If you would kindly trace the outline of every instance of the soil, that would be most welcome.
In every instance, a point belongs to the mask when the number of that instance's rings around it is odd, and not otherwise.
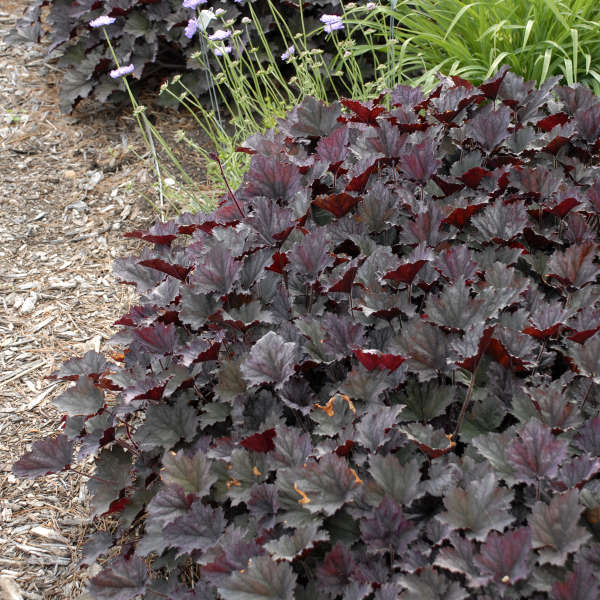
[[[51,402],[66,386],[46,378],[66,359],[92,349],[102,351],[115,330],[112,323],[126,311],[133,298],[131,287],[117,284],[110,273],[114,257],[134,254],[139,244],[122,236],[125,231],[148,227],[157,217],[144,197],[157,199],[151,163],[138,157],[147,152],[130,110],[118,110],[83,101],[72,115],[61,114],[58,108],[59,69],[47,59],[43,46],[19,47],[3,40],[27,5],[27,0],[3,0],[0,6],[0,552],[0,599],[60,599],[85,597],[85,580],[98,569],[98,565],[80,569],[81,545],[90,529],[108,526],[100,520],[90,522],[85,478],[71,471],[33,480],[18,480],[11,472],[12,463],[31,447],[33,441],[60,431],[60,416]],[[193,129],[191,119],[175,112],[156,109],[157,127],[168,140],[173,140],[178,129]]]

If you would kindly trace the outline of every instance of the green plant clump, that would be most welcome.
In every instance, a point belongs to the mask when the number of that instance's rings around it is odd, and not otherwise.
[[[597,94],[600,89],[600,3],[588,0],[403,0],[399,2],[381,3],[365,17],[358,9],[348,10],[349,37],[368,28],[371,32],[367,44],[358,45],[352,52],[369,55],[375,49],[386,58],[393,55],[393,65],[389,64],[390,77],[410,79],[417,83],[428,81],[438,70],[447,75],[457,75],[474,82],[480,82],[494,74],[505,63],[515,74],[542,83],[548,77],[563,74],[568,85],[580,82],[592,87]]]
[[[344,100],[328,105],[309,96],[270,131],[247,140],[240,149],[251,157],[241,187],[229,190],[213,213],[188,214],[129,235],[149,243],[142,255],[117,260],[114,271],[122,281],[136,286],[139,303],[117,322],[122,328],[113,340],[123,352],[106,357],[93,351],[65,363],[55,376],[74,384],[53,401],[66,416],[61,434],[39,441],[12,467],[15,475],[32,478],[71,469],[76,460],[95,463],[88,483],[93,516],[113,515],[111,530],[91,535],[84,549],[83,564],[111,555],[88,588],[94,599],[306,600],[570,599],[599,597],[598,557],[600,553],[600,269],[598,243],[600,208],[600,102],[584,86],[560,87],[551,79],[540,88],[505,70],[477,87],[460,78],[445,79],[430,93],[401,85],[371,101]]]

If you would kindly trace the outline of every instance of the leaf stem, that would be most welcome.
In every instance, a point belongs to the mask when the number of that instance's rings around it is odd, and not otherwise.
[[[219,167],[223,180],[226,185],[229,195],[234,202],[239,212],[243,219],[245,219],[245,215],[235,195],[230,186],[226,176],[220,159],[216,153],[211,152],[209,157],[216,161]]]
[[[70,466],[69,466],[67,470],[68,470],[83,476],[109,485],[113,485],[116,483],[112,481],[111,481],[98,477],[94,475],[87,474],[84,472]]]
[[[477,368],[475,367],[472,374],[466,396],[461,409],[458,419],[456,428],[452,438],[457,439],[460,430],[465,416],[468,405],[469,405],[474,387],[475,375]]]

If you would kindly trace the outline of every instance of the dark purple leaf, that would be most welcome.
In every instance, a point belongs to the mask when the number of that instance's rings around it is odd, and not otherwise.
[[[252,200],[253,212],[245,221],[258,235],[255,242],[259,245],[265,244],[272,245],[277,245],[279,239],[284,232],[288,232],[294,226],[294,220],[292,210],[285,208],[281,208],[277,203],[270,199],[262,197],[258,197]]]
[[[207,496],[211,487],[217,480],[217,476],[211,472],[211,465],[205,454],[199,451],[192,456],[188,456],[180,449],[176,454],[172,452],[165,453],[163,457],[163,469],[161,472],[161,477],[165,484],[180,486],[186,494],[194,493],[199,497]]]
[[[580,455],[562,464],[557,477],[553,484],[561,491],[575,487],[581,489],[585,483],[600,471],[600,460],[593,458],[588,455]]]
[[[581,561],[575,564],[573,571],[568,573],[567,579],[556,583],[552,586],[551,600],[590,600],[600,596],[600,582],[596,572],[592,571],[593,567],[589,563]]]
[[[559,466],[566,456],[567,448],[567,442],[558,439],[552,434],[551,430],[536,419],[531,419],[519,432],[519,437],[512,441],[507,452],[507,456],[510,461],[517,479],[529,483],[535,483],[544,478],[553,478],[556,474]]]
[[[160,522],[165,525],[186,514],[189,510],[195,498],[194,493],[186,494],[183,488],[178,485],[165,485],[152,499],[148,506],[148,512],[151,518]]]
[[[104,405],[104,395],[102,391],[94,385],[93,380],[86,376],[78,378],[75,384],[53,400],[53,402],[61,412],[63,412],[70,416],[81,415],[92,415],[98,412]]]
[[[398,85],[392,89],[390,95],[393,106],[399,106],[401,105],[413,108],[422,102],[425,97],[423,92],[420,88],[407,85]]]
[[[141,449],[150,450],[156,447],[162,447],[168,450],[173,447],[182,439],[188,443],[194,438],[198,425],[198,418],[196,410],[191,407],[187,399],[182,396],[176,400],[173,405],[163,404],[151,406],[147,409],[145,422],[135,432],[134,439]]]
[[[324,344],[335,353],[337,358],[341,358],[351,355],[353,348],[361,346],[364,341],[364,328],[350,317],[345,315],[339,316],[329,312],[321,322],[326,332],[324,339]]]
[[[90,478],[86,483],[92,497],[93,516],[101,515],[110,510],[113,503],[121,498],[121,492],[131,485],[132,458],[130,453],[126,453],[121,447],[116,445],[108,449],[104,447],[95,462],[96,467],[94,472],[95,478]]]
[[[558,251],[553,254],[548,263],[546,269],[546,273],[549,278],[554,278],[564,285],[571,285],[579,288],[583,286],[587,283],[595,281],[600,270],[600,267],[593,263],[596,253],[596,245],[590,242],[582,245],[569,246],[564,252]]]
[[[400,234],[400,238],[403,243],[410,244],[419,244],[424,243],[428,246],[435,247],[448,236],[440,230],[442,222],[443,216],[438,204],[430,204],[425,206],[419,212],[414,221],[408,221]]]
[[[473,259],[473,255],[467,246],[456,246],[437,255],[433,263],[434,268],[447,278],[450,282],[454,282],[461,278],[467,282],[475,279],[479,266]]]
[[[572,344],[570,350],[570,354],[580,373],[594,379],[592,383],[600,384],[600,333],[597,332],[582,344]]]
[[[113,536],[107,531],[99,531],[92,535],[83,546],[82,551],[82,557],[79,566],[91,566],[101,556],[107,554],[113,543]]]
[[[579,109],[587,109],[591,107],[595,100],[595,97],[589,88],[579,83],[569,86],[556,86],[555,91],[558,97],[564,104],[570,115],[574,115]]]
[[[291,562],[299,555],[305,551],[312,548],[320,542],[329,541],[329,534],[325,531],[319,529],[318,523],[310,523],[302,527],[295,529],[294,533],[290,535],[286,534],[265,544],[264,546],[274,560],[278,561],[283,560]]]
[[[498,72],[489,79],[482,83],[478,88],[490,99],[495,100],[505,77],[509,70],[509,65],[503,65],[498,71]]]
[[[532,535],[531,531],[527,526],[500,534],[494,532],[490,533],[481,547],[481,553],[474,558],[483,572],[492,576],[494,581],[512,585],[518,581],[527,578],[531,570]]]
[[[352,583],[354,572],[357,566],[355,557],[352,552],[345,544],[339,542],[326,554],[322,563],[318,565],[316,575],[319,588],[334,597],[345,591],[346,587]]]
[[[298,273],[310,283],[315,282],[322,271],[333,263],[333,259],[328,251],[327,235],[322,228],[304,237],[301,242],[295,244],[289,252],[287,256],[291,266],[288,268]]]
[[[178,238],[178,227],[176,223],[172,221],[166,222],[157,222],[147,230],[137,230],[126,233],[123,237],[141,239],[148,242],[160,245],[170,246],[173,241]]]
[[[265,453],[269,452],[275,448],[273,440],[276,436],[276,432],[274,428],[272,428],[261,433],[257,433],[243,439],[240,443],[241,446],[252,451],[257,452]]]
[[[255,343],[247,359],[241,363],[240,370],[247,382],[251,385],[261,385],[265,383],[274,383],[276,388],[280,389],[287,380],[293,375],[296,356],[296,343],[286,341],[271,330]]]
[[[275,461],[279,466],[286,467],[300,467],[305,463],[312,450],[310,436],[291,427],[281,426],[276,429],[275,446],[274,450],[270,454],[270,458]]]
[[[474,140],[489,154],[507,138],[510,134],[509,126],[511,117],[511,111],[505,106],[501,106],[495,110],[492,103],[489,103],[477,112],[476,116],[469,120],[465,128],[465,134]]]
[[[336,103],[329,105],[308,95],[297,108],[293,110],[286,120],[280,122],[281,129],[288,135],[292,137],[316,137],[320,138],[330,135],[333,131],[342,126],[338,119],[341,115],[341,109],[340,105]]]
[[[63,470],[70,465],[73,459],[73,452],[74,442],[68,440],[66,435],[61,434],[53,438],[35,441],[31,451],[25,454],[13,465],[12,469],[15,475],[19,477],[32,479],[39,476],[58,472]]]
[[[484,586],[489,583],[490,575],[482,575],[479,565],[475,562],[475,554],[476,548],[474,543],[456,533],[450,534],[449,539],[451,546],[445,546],[441,548],[435,560],[434,565],[465,576],[469,586],[474,588]]]
[[[539,550],[539,563],[549,563],[553,565],[564,566],[569,553],[576,552],[591,536],[585,529],[577,525],[584,508],[578,503],[578,491],[573,488],[562,494],[553,496],[549,505],[543,502],[538,502],[533,506],[530,524],[533,534],[533,547]]]
[[[579,430],[574,442],[577,447],[595,457],[600,457],[600,415],[596,415],[595,417],[588,419],[585,423]]]
[[[380,504],[371,512],[369,517],[362,520],[360,524],[362,539],[366,544],[369,552],[375,553],[393,551],[402,555],[408,547],[419,535],[419,531],[415,524],[405,518],[401,509],[391,497],[386,495]]]
[[[437,170],[441,163],[436,157],[434,142],[430,138],[426,138],[420,143],[412,146],[409,152],[404,153],[400,159],[400,169],[406,176],[422,184],[424,184]]]
[[[202,550],[215,544],[221,536],[225,528],[226,522],[222,508],[214,509],[198,500],[191,505],[188,512],[165,526],[164,531],[165,543],[178,549],[178,554],[191,553],[195,550]]]
[[[286,204],[291,203],[295,193],[302,188],[302,178],[297,166],[274,157],[268,157],[258,154],[252,157],[249,170],[245,175],[241,190],[244,198],[251,199],[258,197],[264,197],[272,201],[280,200]]]
[[[349,194],[345,192],[318,196],[312,203],[312,205],[328,211],[338,218],[340,218],[347,214],[349,211],[361,201],[361,196]]]
[[[437,516],[441,521],[456,529],[464,529],[468,538],[478,541],[483,541],[492,530],[501,531],[515,520],[510,513],[510,504],[513,498],[513,491],[506,488],[497,487],[496,475],[490,473],[478,480],[465,482],[464,487],[451,487],[444,497],[444,504],[446,511]]]
[[[173,353],[177,340],[176,330],[174,324],[164,325],[160,322],[152,326],[143,328],[137,328],[133,330],[134,339],[133,343],[145,351],[164,355]]]
[[[368,408],[366,412],[362,417],[360,422],[356,427],[356,432],[355,441],[360,444],[371,452],[376,452],[378,448],[387,442],[391,437],[395,428],[396,422],[398,415],[401,411],[401,406],[396,406],[388,407],[384,406],[378,407],[376,406]]]
[[[431,424],[424,425],[420,423],[411,423],[401,427],[401,431],[425,453],[432,459],[444,455],[454,448],[455,444],[450,434],[446,434],[443,430],[434,428]]]
[[[352,111],[356,116],[349,119],[349,121],[367,124],[377,126],[377,116],[386,110],[381,106],[372,106],[377,103],[370,101],[366,103],[361,103],[361,102],[345,98],[341,98],[340,103],[344,106]]]
[[[419,463],[415,458],[402,465],[397,457],[392,454],[384,455],[374,454],[369,457],[369,472],[377,484],[369,493],[377,505],[387,495],[399,506],[407,506],[423,494],[420,489],[421,474]]]
[[[456,391],[454,387],[441,385],[436,382],[432,381],[421,383],[411,380],[406,386],[402,394],[395,397],[395,400],[404,406],[401,415],[403,420],[414,420],[424,422],[428,422],[437,417],[445,413],[447,407],[456,400]]]
[[[140,265],[154,269],[181,281],[185,281],[190,269],[189,267],[185,267],[181,265],[168,263],[168,262],[162,259],[157,258],[155,259],[140,261]]]
[[[308,509],[311,513],[322,512],[326,515],[331,515],[352,499],[357,491],[358,485],[362,483],[355,471],[350,468],[346,460],[334,454],[330,454],[321,458],[319,462],[307,462],[294,486],[299,496],[298,502],[302,500],[304,508]]]
[[[99,600],[129,600],[145,592],[149,579],[145,562],[140,558],[134,557],[128,560],[120,558],[111,563],[110,567],[103,570],[97,575],[90,580],[89,591],[93,596]]]
[[[436,326],[420,321],[411,321],[404,329],[397,341],[400,355],[408,356],[407,367],[416,371],[420,381],[426,381],[438,375],[447,371],[448,343],[447,336]]]
[[[508,241],[521,234],[529,222],[529,218],[523,202],[514,202],[510,204],[505,204],[499,200],[494,203],[489,205],[480,213],[474,216],[471,221],[481,234],[483,240],[488,241],[497,240]]]
[[[578,131],[587,142],[591,143],[595,143],[600,135],[600,103],[597,102],[585,108],[581,108],[576,111],[574,116]]]
[[[439,573],[431,567],[428,567],[415,574],[407,575],[403,575],[398,578],[398,582],[407,590],[399,596],[404,600],[463,600],[469,597],[467,591],[456,581],[452,581],[443,574]]]
[[[216,293],[220,295],[224,295],[228,294],[239,277],[242,263],[238,261],[235,261],[229,249],[224,245],[217,245],[207,252],[196,265],[194,270],[190,276],[190,281],[193,290],[199,293],[204,294]]]
[[[61,368],[50,377],[54,379],[72,380],[76,380],[81,377],[90,377],[96,380],[106,371],[108,364],[104,356],[90,349],[83,357],[71,359],[62,364]]]
[[[400,157],[405,142],[407,137],[406,133],[401,133],[400,129],[387,120],[382,120],[374,133],[374,137],[368,137],[366,141],[368,145],[374,152],[382,154],[387,158],[392,158],[396,159]]]
[[[247,567],[233,573],[218,585],[218,591],[224,600],[256,600],[265,599],[294,600],[294,593],[297,577],[292,568],[287,562],[275,562],[267,556],[257,556],[249,560]]]
[[[270,529],[275,526],[278,509],[278,498],[276,485],[271,484],[261,484],[255,486],[251,489],[249,499],[246,504],[251,515],[255,518],[257,523],[260,528]]]
[[[317,144],[316,151],[319,159],[325,161],[331,167],[344,161],[348,153],[349,128],[345,125],[334,130],[331,134],[326,137],[322,137]]]

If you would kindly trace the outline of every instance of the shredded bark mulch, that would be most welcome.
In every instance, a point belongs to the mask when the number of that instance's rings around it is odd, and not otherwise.
[[[26,6],[28,0],[3,0],[0,6],[0,594],[2,600],[83,598],[86,579],[100,567],[80,568],[81,545],[90,528],[105,528],[103,521],[90,522],[85,478],[71,471],[34,480],[18,480],[11,472],[12,463],[31,447],[33,441],[60,431],[60,417],[51,400],[66,388],[65,384],[46,379],[64,360],[92,349],[102,351],[115,329],[111,324],[125,312],[133,298],[131,288],[116,283],[111,274],[112,259],[134,253],[138,243],[122,237],[123,232],[148,226],[157,218],[143,196],[157,198],[150,162],[139,158],[147,152],[131,112],[82,102],[72,115],[61,114],[58,108],[59,69],[48,60],[43,47],[9,45],[4,39]],[[173,111],[159,111],[158,129],[168,138],[174,139],[177,129],[193,127],[190,119]]]

